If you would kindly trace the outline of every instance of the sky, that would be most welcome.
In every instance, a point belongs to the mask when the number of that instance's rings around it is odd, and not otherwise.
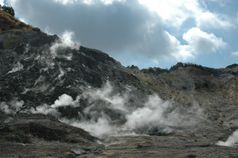
[[[238,0],[40,0],[4,0],[10,5],[15,9],[16,17],[32,25],[40,28],[47,33],[61,35],[66,31],[71,32],[75,40],[84,46],[101,50],[107,53],[119,61],[125,66],[132,65],[136,65],[141,68],[152,67],[157,67],[168,68],[179,62],[193,63],[216,68],[223,67],[238,62],[238,46],[237,42],[238,34]],[[0,0],[3,5],[3,0]]]

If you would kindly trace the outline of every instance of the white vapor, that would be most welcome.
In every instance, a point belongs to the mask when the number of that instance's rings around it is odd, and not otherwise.
[[[78,102],[80,98],[78,96],[74,101],[72,97],[66,94],[61,94],[63,95],[59,96],[57,100],[55,100],[54,104],[50,105],[44,104],[40,106],[38,106],[35,108],[31,108],[30,112],[33,113],[38,113],[46,115],[51,115],[56,117],[60,117],[60,113],[57,110],[57,108],[61,107],[72,106],[70,107],[75,107],[79,106]]]
[[[158,95],[155,94],[148,96],[148,101],[144,103],[144,107],[139,108],[126,115],[127,122],[125,123],[124,128],[125,129],[134,130],[142,128],[146,129],[155,127],[158,128],[162,126],[162,127],[166,127],[190,126],[194,125],[198,122],[199,118],[203,117],[203,113],[201,108],[196,104],[194,102],[193,106],[186,109],[181,109],[181,107],[177,107],[173,102],[169,101],[165,101],[161,99]]]
[[[12,69],[12,70],[9,71],[8,74],[11,73],[17,72],[23,70],[24,66],[19,62],[17,62]]]
[[[142,127],[149,124],[159,124],[164,122],[164,116],[163,116],[167,109],[171,108],[172,105],[169,101],[165,102],[160,98],[156,95],[152,95],[154,96],[149,96],[148,101],[146,102],[144,107],[136,109],[136,110],[126,116],[127,120],[125,127],[129,128],[130,129],[134,129]]]
[[[61,107],[64,106],[74,106],[76,103],[78,99],[77,98],[75,102],[72,97],[66,94],[62,94],[64,95],[59,96],[58,100],[55,101],[53,105],[50,106],[53,108]]]
[[[59,49],[66,48],[70,48],[72,49],[79,50],[80,46],[80,44],[76,42],[75,43],[73,39],[74,37],[74,32],[69,31],[65,31],[60,37],[61,37],[59,41],[55,41],[57,42],[55,43],[50,47],[50,51],[53,56],[54,57],[58,56],[57,50],[58,51]],[[65,56],[66,59],[71,60],[71,54],[69,54]]]
[[[233,147],[238,146],[238,130],[237,130],[234,132],[233,133],[231,136],[230,135],[226,141],[219,141],[217,144],[217,145],[222,146]]]
[[[87,99],[88,106],[84,109],[81,115],[84,114],[91,118],[89,120],[84,118],[81,120],[69,120],[65,118],[62,118],[61,121],[76,127],[80,127],[80,128],[84,129],[94,135],[94,136],[101,137],[109,135],[117,134],[120,129],[117,125],[113,125],[112,122],[113,122],[110,117],[104,112],[107,110],[111,110],[117,113],[117,112],[122,113],[124,116],[128,111],[127,107],[125,106],[127,101],[129,97],[128,94],[130,90],[128,87],[126,92],[125,90],[123,96],[119,93],[114,93],[114,91],[113,86],[109,83],[111,82],[106,82],[102,88],[90,88],[85,90],[83,94],[77,97]],[[99,103],[102,102],[101,104]]]
[[[102,137],[110,135],[113,135],[118,133],[119,128],[116,126],[111,125],[109,120],[105,117],[107,116],[104,116],[97,119],[98,120],[93,120],[93,119],[86,121],[74,120],[69,120],[64,118],[60,119],[60,121],[75,127],[81,128],[89,132],[93,135],[98,137]]]
[[[46,104],[42,104],[44,105],[39,106],[34,109],[35,108],[31,108],[30,112],[34,114],[38,114],[51,115],[57,117],[61,116],[60,115],[60,113],[56,110],[58,109],[52,108],[48,105]]]
[[[111,106],[112,109],[116,109],[118,110],[125,111],[126,109],[125,104],[128,100],[128,92],[126,92],[122,95],[118,93],[114,94],[113,93],[113,88],[111,84],[107,81],[103,87],[99,89],[94,89],[94,88],[86,90],[83,94],[84,99],[85,98],[89,98],[90,102],[94,102],[98,100],[102,100],[111,104],[108,105]]]
[[[20,100],[22,101],[19,101],[16,99],[13,100],[7,103],[5,102],[0,102],[0,111],[1,111],[7,114],[14,114],[20,111],[24,104],[24,101]]]
[[[63,94],[59,96],[52,105],[45,104],[23,111],[24,112],[37,113],[54,116],[62,122],[84,129],[93,135],[99,137],[103,137],[113,135],[136,134],[134,133],[142,134],[146,134],[152,131],[158,131],[166,133],[169,133],[178,127],[184,127],[196,125],[203,117],[203,113],[199,105],[194,103],[191,107],[184,108],[180,106],[176,106],[174,102],[170,101],[164,101],[156,94],[145,96],[144,99],[136,97],[137,101],[132,103],[128,100],[134,99],[134,94],[132,89],[126,86],[123,91],[119,92],[107,81],[101,88],[91,88],[91,87],[84,89],[82,94],[78,96],[75,100],[69,94]],[[78,117],[71,119],[66,118],[66,116],[62,117],[61,113],[58,111],[60,107],[76,108],[80,107],[80,111],[78,111]],[[14,104],[14,106],[10,106],[5,103],[1,103],[0,110],[6,113],[13,113],[19,110],[25,102],[22,101]]]
[[[114,89],[108,81],[102,88],[96,89],[92,88],[87,90],[82,94],[82,98],[86,98],[88,102],[88,106],[83,110],[80,116],[87,115],[91,119],[86,119],[82,116],[80,120],[72,119],[74,120],[69,120],[65,118],[61,118],[61,121],[69,124],[76,127],[82,128],[89,132],[95,136],[100,137],[111,135],[134,133],[138,131],[146,132],[150,128],[158,129],[160,131],[169,132],[168,129],[175,127],[187,126],[191,126],[196,124],[199,120],[203,118],[203,112],[199,105],[194,103],[191,107],[184,109],[180,107],[175,106],[174,102],[168,101],[164,101],[156,94],[147,96],[147,101],[141,103],[143,107],[138,106],[135,108],[131,108],[132,105],[127,104],[131,94],[128,92],[123,95],[119,93],[115,93]],[[112,116],[106,112],[108,110],[115,112],[115,115],[120,114],[124,120],[124,121],[120,123],[116,122],[121,120],[113,120],[113,116]],[[103,105],[99,104],[103,100]]]

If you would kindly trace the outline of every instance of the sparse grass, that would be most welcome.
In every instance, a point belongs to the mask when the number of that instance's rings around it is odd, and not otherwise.
[[[158,79],[159,78],[157,78],[154,76],[150,74],[144,73],[142,71],[136,70],[130,70],[129,72],[138,78],[142,81],[143,81],[144,84],[149,87],[156,92],[160,91],[161,87],[161,86],[165,86],[163,85],[161,85]]]
[[[32,30],[32,27],[31,26],[24,23],[20,21],[8,13],[5,12],[0,10],[0,33],[6,31],[17,29],[18,31],[18,29],[23,30]]]

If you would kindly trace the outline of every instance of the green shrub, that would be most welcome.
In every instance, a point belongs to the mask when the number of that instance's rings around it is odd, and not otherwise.
[[[8,13],[13,16],[15,16],[15,12],[13,8],[8,6],[3,6],[2,9],[3,11]]]

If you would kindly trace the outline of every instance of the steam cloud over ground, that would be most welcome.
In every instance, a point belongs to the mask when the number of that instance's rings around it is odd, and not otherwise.
[[[50,52],[53,57],[55,57],[59,55],[58,53],[59,51],[57,50],[64,48],[69,48],[77,50],[79,50],[80,46],[80,44],[76,42],[75,43],[73,39],[74,37],[74,32],[68,31],[66,31],[62,33],[61,38],[62,39],[60,39],[53,44],[50,48]],[[72,56],[70,55],[65,56],[66,59],[71,60]]]
[[[158,131],[164,133],[171,133],[174,129],[173,127],[189,126],[196,125],[197,122],[204,117],[202,110],[199,105],[194,103],[194,105],[186,109],[175,105],[172,101],[165,101],[155,94],[147,96],[146,101],[137,106],[133,107],[129,105],[128,101],[133,94],[128,86],[123,93],[116,92],[111,84],[108,82],[101,88],[96,89],[94,88],[89,88],[84,90],[83,94],[79,95],[75,100],[70,96],[66,94],[63,94],[51,105],[44,104],[35,108],[25,110],[25,112],[46,114],[55,116],[61,121],[74,126],[82,128],[94,135],[100,137],[111,135],[132,134],[138,133],[141,134],[145,134],[151,131]],[[78,118],[70,119],[62,116],[58,109],[63,107],[78,108],[83,109],[78,114]],[[14,109],[16,111],[22,107],[24,102],[19,100],[15,107],[3,103],[1,110],[7,113],[13,113]],[[84,100],[86,102],[86,106],[81,104],[80,100]]]
[[[238,145],[238,130],[237,130],[231,135],[230,135],[226,141],[219,141],[217,144],[217,145],[222,146],[224,146],[233,147]]]

